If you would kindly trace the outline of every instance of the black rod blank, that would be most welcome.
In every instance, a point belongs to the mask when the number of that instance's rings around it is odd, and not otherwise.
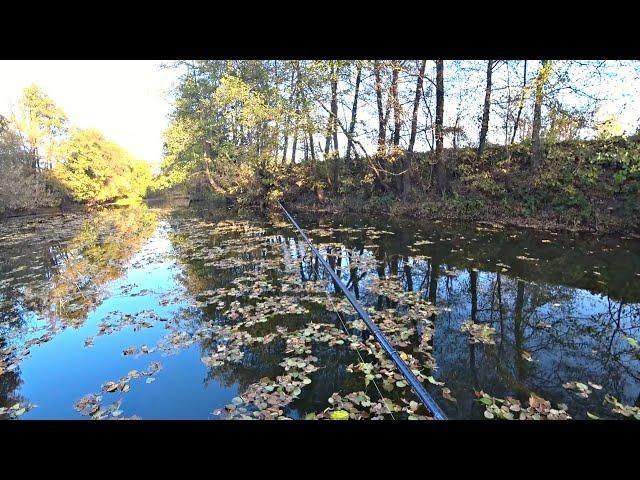
[[[306,242],[311,248],[313,252],[334,281],[340,288],[373,335],[397,366],[402,374],[414,391],[436,420],[445,420],[448,419],[435,401],[424,388],[411,370],[401,358],[379,328],[372,320],[368,314],[349,290],[346,288],[341,280],[321,255],[301,228],[280,202],[278,201],[280,207],[288,219],[294,226]]]

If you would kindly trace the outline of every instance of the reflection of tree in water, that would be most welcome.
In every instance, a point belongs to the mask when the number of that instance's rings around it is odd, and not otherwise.
[[[16,392],[19,389],[23,382],[19,374],[19,367],[12,371],[6,371],[0,375],[0,407],[10,407],[16,403],[20,402],[24,402],[25,399],[21,396],[17,395]],[[5,331],[9,329],[4,324],[0,323],[0,352],[10,345],[6,340]],[[4,417],[0,414],[0,420]],[[0,359],[3,357],[0,354]]]
[[[307,255],[302,244],[291,240],[291,235],[256,233],[256,248],[235,255],[232,250],[227,257],[241,260],[238,265],[221,268],[206,265],[208,259],[203,259],[199,253],[228,241],[242,238],[241,233],[225,231],[216,234],[215,221],[210,221],[208,225],[193,229],[194,223],[177,218],[168,218],[173,228],[172,241],[178,253],[177,258],[185,273],[179,278],[189,293],[197,298],[204,292],[229,287],[235,278],[258,272],[267,273],[270,282],[278,289],[284,275],[298,275],[299,283],[326,277],[316,260]],[[364,383],[359,376],[346,371],[346,366],[357,361],[357,355],[346,345],[329,347],[323,343],[312,345],[312,355],[317,357],[319,370],[311,374],[312,383],[304,388],[299,396],[289,407],[301,413],[313,412],[326,405],[326,401],[333,392],[363,389]],[[209,367],[204,382],[216,381],[227,387],[237,385],[240,392],[244,391],[264,377],[272,379],[285,373],[280,363],[286,358],[296,354],[285,353],[285,340],[278,337],[268,343],[253,343],[242,346],[243,358],[236,362],[226,362],[219,366]],[[242,328],[255,337],[263,337],[276,331],[276,327],[283,327],[292,332],[304,329],[309,322],[336,324],[336,314],[315,303],[303,302],[309,313],[301,315],[275,315],[265,322]],[[209,320],[222,325],[229,324],[229,320],[213,305],[202,308]],[[215,337],[200,340],[201,356],[206,356],[216,351],[219,339]],[[290,264],[288,274],[278,269],[264,269],[263,261],[276,257],[281,259],[285,268]],[[257,300],[238,298],[245,305],[256,305]],[[258,299],[262,301],[269,297],[279,298],[272,293],[263,293]],[[207,236],[199,237],[200,228],[206,228]],[[194,234],[198,240],[198,246],[193,243]],[[303,260],[295,267],[294,260]]]
[[[583,418],[587,410],[605,415],[609,414],[609,409],[601,405],[604,392],[625,399],[623,403],[635,404],[640,396],[638,356],[625,337],[640,338],[639,304],[626,305],[619,297],[637,301],[637,293],[629,290],[628,274],[618,268],[620,257],[624,257],[624,269],[637,272],[640,259],[639,255],[613,249],[617,241],[586,241],[568,247],[559,241],[547,242],[543,252],[535,235],[510,236],[501,232],[467,234],[475,240],[471,254],[465,243],[438,232],[430,237],[435,242],[427,248],[428,258],[416,261],[406,254],[406,245],[413,240],[408,227],[400,232],[404,239],[382,236],[373,252],[378,263],[368,274],[352,267],[350,253],[346,280],[362,301],[379,309],[392,307],[393,303],[382,295],[371,296],[367,291],[366,277],[397,275],[405,290],[420,290],[435,305],[451,308],[451,312],[443,311],[435,318],[436,332],[434,339],[440,377],[457,393],[458,405],[446,405],[451,413],[469,417],[474,409],[480,413],[472,389],[483,389],[497,396],[512,395],[525,401],[531,390],[553,401],[567,403],[570,409]],[[471,345],[460,331],[461,322],[471,320],[478,323],[487,323],[496,329],[496,345]],[[586,401],[577,397],[562,387],[564,382],[588,380],[604,386]],[[342,241],[347,251],[360,248],[366,239],[355,242],[339,231],[321,241]],[[600,292],[603,285],[619,299],[606,295],[600,298],[558,283],[565,283]],[[523,252],[540,259],[534,266],[514,258]],[[494,265],[499,261],[514,267],[505,273]],[[444,275],[443,271],[455,268],[469,271]],[[589,269],[599,269],[600,275],[589,274]],[[468,259],[469,255],[483,260]]]
[[[139,249],[144,241],[149,238],[156,228],[155,214],[143,207],[132,207],[127,209],[105,210],[92,215],[75,214],[53,217],[17,219],[0,227],[0,237],[6,240],[0,248],[0,255],[8,260],[2,263],[0,294],[0,351],[17,339],[16,347],[29,335],[46,333],[53,334],[68,325],[82,325],[91,310],[100,303],[101,288],[107,283],[121,276],[125,264]],[[0,375],[0,405],[14,402],[10,394],[21,384],[18,368]],[[44,326],[33,323],[39,319],[48,321]]]
[[[155,214],[142,206],[123,209],[104,210],[83,221],[72,237],[66,239],[62,242],[54,242],[47,251],[43,264],[54,267],[47,270],[44,281],[28,282],[22,286],[23,302],[29,310],[37,312],[39,316],[51,319],[59,319],[71,324],[81,324],[91,309],[97,305],[102,287],[107,283],[122,276],[124,265],[139,249],[144,241],[148,239],[155,230],[156,224]]]

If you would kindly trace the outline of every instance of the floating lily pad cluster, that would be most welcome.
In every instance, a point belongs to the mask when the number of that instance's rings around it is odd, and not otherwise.
[[[589,386],[596,390],[601,390],[602,386],[595,384],[591,382],[588,382],[588,385],[580,382],[572,381],[574,382],[567,382],[562,385],[565,388],[573,391],[579,397],[584,398],[588,398],[592,391]]]
[[[21,402],[17,402],[10,407],[0,407],[0,420],[4,418],[11,419],[16,419],[34,408],[36,405],[28,403]]]
[[[253,384],[230,404],[225,407],[226,418],[233,419],[281,419],[288,418],[284,415],[286,406],[299,397],[304,387],[312,383],[309,375],[318,369],[314,364],[318,358],[310,355],[306,357],[287,357],[280,365],[285,369],[285,374],[278,376],[274,382],[267,377],[263,377],[258,383]],[[222,410],[217,410],[214,414],[221,414]]]
[[[520,401],[511,397],[504,399],[493,397],[481,391],[475,393],[479,402],[485,406],[484,416],[488,419],[517,420],[568,420],[572,418],[567,412],[567,406],[564,404],[560,404],[554,409],[549,401],[533,393],[530,394],[527,407],[523,406]]]
[[[640,420],[640,407],[634,406],[625,405],[620,402],[614,397],[610,395],[605,395],[605,401],[609,403],[613,406],[612,412],[623,416],[628,418],[632,418],[636,420]]]
[[[161,362],[152,362],[149,366],[148,370],[141,372],[137,370],[132,370],[125,376],[121,378],[118,382],[110,381],[103,383],[101,387],[102,391],[109,393],[118,391],[127,393],[130,389],[130,381],[136,378],[145,377],[152,378],[162,367]]]
[[[474,344],[481,343],[494,345],[495,343],[493,337],[496,333],[496,329],[487,324],[483,323],[476,323],[469,321],[464,321],[461,327],[461,332],[469,332],[469,343]]]

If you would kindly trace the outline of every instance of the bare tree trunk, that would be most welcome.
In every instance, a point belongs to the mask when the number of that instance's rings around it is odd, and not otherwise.
[[[417,130],[417,124],[420,98],[422,94],[423,84],[424,80],[424,76],[426,65],[426,60],[423,60],[421,64],[418,76],[414,100],[412,118],[410,139],[408,149],[409,152],[413,152],[414,147],[416,138]]]
[[[523,83],[521,96],[518,108],[518,112],[515,120],[513,132],[510,144],[512,144],[515,142],[516,135],[519,125],[522,111],[524,106],[526,82],[527,70],[527,61],[525,59],[524,64]]]
[[[301,83],[300,66],[300,62],[296,60],[296,85],[295,87],[296,91],[294,103],[295,103],[295,114],[296,114],[294,122],[294,138],[292,148],[292,155],[291,164],[295,163],[297,148],[298,136],[299,122],[301,110],[300,108],[301,96]]]
[[[393,145],[397,146],[399,145],[401,129],[401,108],[398,91],[398,82],[400,67],[399,63],[396,60],[393,64],[392,72],[391,97],[394,118]]]
[[[329,115],[326,132],[325,139],[325,143],[324,152],[325,158],[328,156],[331,145],[331,133],[332,117],[330,113]]]
[[[542,155],[542,148],[540,136],[541,124],[541,111],[543,96],[543,87],[545,72],[545,68],[547,64],[547,60],[542,60],[536,83],[536,87],[533,124],[532,129],[532,146],[531,167],[534,172],[539,169]]]
[[[398,61],[394,61],[392,64],[392,80],[390,92],[391,104],[393,109],[394,125],[392,141],[395,151],[399,146],[402,123],[402,115],[400,102],[399,98],[398,87],[399,74],[400,70],[400,65]],[[396,191],[404,197],[404,173],[402,173],[404,169],[404,158],[397,159],[398,165],[393,167],[396,174],[395,180],[396,186]]]
[[[333,136],[333,151],[334,153],[332,161],[334,162],[333,167],[333,179],[332,184],[334,192],[337,192],[339,184],[339,172],[340,162],[338,157],[339,153],[338,142],[338,122],[337,83],[337,78],[338,74],[336,65],[332,68],[331,89],[331,132]]]
[[[358,63],[357,68],[356,82],[355,84],[354,99],[351,114],[351,122],[349,128],[349,132],[346,155],[346,160],[348,163],[351,157],[351,152],[353,145],[353,137],[355,129],[356,121],[357,109],[359,90],[361,79],[361,73],[362,67]]]
[[[480,160],[485,147],[489,124],[490,108],[492,81],[492,71],[494,64],[494,60],[488,60],[487,65],[486,80],[485,97],[483,111],[481,126],[479,137],[479,143],[477,153],[477,159]]]
[[[285,131],[283,155],[282,159],[282,163],[286,163],[286,158],[287,154],[289,137],[287,131],[288,133],[289,126],[288,124],[289,120],[288,115],[285,115],[285,120],[284,131]],[[291,87],[292,91],[289,100],[292,101],[298,93],[293,89],[297,90],[295,82],[295,70],[291,75]]]
[[[375,61],[374,64],[375,84],[377,107],[379,124],[378,139],[378,153],[383,153],[385,149],[386,129],[386,120],[383,108],[382,85],[381,74],[381,70],[379,61]]]
[[[331,144],[331,132],[333,124],[333,113],[332,115],[333,107],[333,103],[331,103],[331,110],[329,114],[326,133],[325,138],[325,146],[324,150],[325,158],[329,155]],[[330,72],[333,78],[334,69],[332,64]],[[331,82],[331,83],[333,87],[333,82]],[[333,95],[332,100],[333,102]]]
[[[337,89],[337,72],[334,67],[334,74],[331,83],[331,90],[332,94],[331,103],[331,117],[332,121],[331,123],[332,127],[333,141],[333,146],[337,156],[339,151],[338,140],[337,115],[338,116]]]
[[[310,130],[308,134],[309,140],[309,147],[312,161],[315,163],[316,159],[315,153],[315,149],[313,139],[313,134]]]
[[[443,153],[443,142],[444,138],[443,131],[444,105],[444,60],[436,60],[436,120],[435,131],[436,137],[436,157],[435,172],[437,189],[443,196],[450,193],[450,189],[449,180]]]
[[[295,163],[297,146],[298,136],[298,132],[296,131],[295,130],[293,139],[292,150],[291,163],[293,164]]]

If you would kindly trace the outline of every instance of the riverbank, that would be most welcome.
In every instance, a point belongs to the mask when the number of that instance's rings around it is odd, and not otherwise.
[[[308,172],[296,171],[299,182],[278,185],[284,200],[294,209],[338,214],[342,212],[365,213],[417,219],[488,222],[509,226],[557,231],[588,232],[599,234],[640,234],[640,141],[636,137],[586,141],[567,141],[546,146],[540,167],[534,171],[530,165],[530,146],[517,144],[509,150],[500,146],[490,146],[480,159],[472,148],[448,149],[444,152],[450,179],[451,193],[445,197],[434,191],[431,180],[435,161],[432,153],[405,154],[400,160],[387,158],[383,161],[388,171],[367,179],[367,164],[362,159],[354,160],[331,179],[332,164]]]
[[[0,221],[5,219],[29,216],[40,216],[63,215],[67,213],[77,213],[97,211],[107,208],[118,208],[127,207],[133,205],[140,205],[141,199],[123,199],[118,201],[101,204],[89,204],[74,202],[63,202],[58,206],[15,209],[0,210]]]
[[[459,197],[447,200],[433,199],[428,202],[407,204],[399,201],[381,202],[377,199],[362,203],[340,199],[320,203],[308,198],[287,202],[287,207],[293,212],[308,212],[337,215],[344,214],[374,214],[397,219],[428,221],[461,222],[471,222],[509,227],[524,228],[543,231],[599,234],[604,235],[613,234],[626,235],[632,238],[640,238],[640,229],[637,223],[637,218],[623,218],[611,211],[606,207],[598,210],[592,218],[585,219],[565,212],[545,211],[532,215],[518,213],[526,207],[522,205],[510,209],[494,202],[474,202]]]

